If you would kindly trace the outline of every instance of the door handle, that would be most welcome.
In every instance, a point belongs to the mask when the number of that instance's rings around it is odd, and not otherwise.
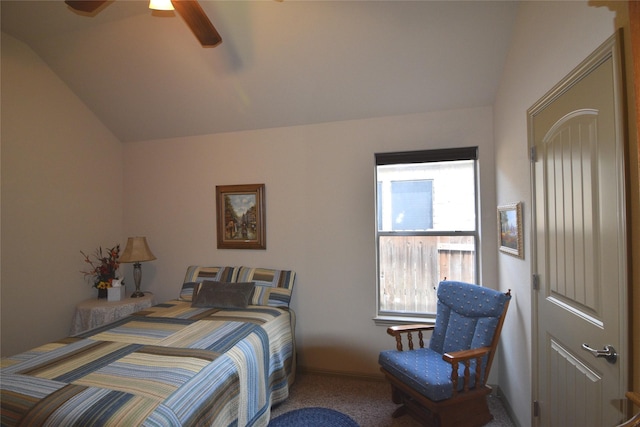
[[[605,345],[603,350],[597,350],[592,348],[587,344],[583,342],[582,347],[583,349],[590,352],[594,357],[599,358],[604,358],[610,363],[614,364],[617,360],[617,353],[614,347],[610,345]]]

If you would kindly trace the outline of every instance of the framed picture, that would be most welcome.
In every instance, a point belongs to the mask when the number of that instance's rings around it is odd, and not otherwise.
[[[498,206],[497,210],[498,216],[498,229],[499,251],[524,259],[522,213],[522,202]]]
[[[216,186],[217,237],[217,248],[222,249],[266,249],[265,195],[265,184],[260,184]]]

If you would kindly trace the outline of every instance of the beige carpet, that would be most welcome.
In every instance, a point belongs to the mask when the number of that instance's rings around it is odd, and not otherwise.
[[[362,427],[419,427],[418,423],[407,415],[393,420],[390,415],[396,408],[390,397],[390,387],[386,382],[341,376],[333,376],[308,373],[298,374],[295,384],[291,389],[289,399],[272,410],[272,418],[294,409],[305,407],[321,407],[333,409],[348,415],[352,418]],[[498,398],[491,396],[489,400],[490,409],[496,419],[487,425],[487,427],[510,427],[514,426]]]

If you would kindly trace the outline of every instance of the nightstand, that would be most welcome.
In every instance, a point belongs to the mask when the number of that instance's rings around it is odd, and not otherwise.
[[[138,311],[151,307],[155,304],[155,298],[153,294],[146,291],[144,297],[132,298],[125,298],[119,301],[109,301],[106,299],[99,299],[95,298],[84,301],[78,304],[76,308],[71,328],[71,335],[75,335],[114,321]]]

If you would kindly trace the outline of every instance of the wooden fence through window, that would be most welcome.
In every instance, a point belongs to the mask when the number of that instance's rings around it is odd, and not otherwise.
[[[436,313],[436,294],[437,284],[442,280],[457,280],[469,282],[475,282],[475,248],[473,236],[380,236],[380,311],[387,311],[413,313]]]

